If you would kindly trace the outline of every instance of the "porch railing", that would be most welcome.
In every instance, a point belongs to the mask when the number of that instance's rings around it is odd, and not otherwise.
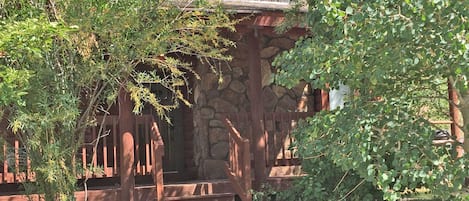
[[[295,139],[292,133],[297,124],[300,119],[305,119],[306,117],[313,116],[315,112],[272,112],[264,114],[264,135],[266,143],[266,158],[267,166],[271,167],[274,166],[280,166],[299,165],[300,163],[299,157],[297,151],[297,149],[294,145]]]
[[[2,151],[0,153],[4,153],[0,158],[0,184],[5,183],[14,183],[30,181],[34,178],[34,174],[31,170],[30,162],[29,158],[26,154],[26,151],[22,147],[19,140],[11,136],[7,136],[6,143],[1,146]]]
[[[248,201],[252,200],[252,196],[250,192],[251,187],[252,183],[251,176],[251,168],[250,147],[249,140],[242,137],[238,131],[234,127],[229,119],[225,119],[225,123],[229,131],[229,141],[230,147],[229,158],[229,162],[225,162],[225,172],[233,187],[235,191],[240,197],[242,201]]]
[[[105,117],[101,116],[97,117],[98,126],[90,128],[89,130],[85,135],[83,145],[79,153],[84,170],[84,174],[78,177],[83,179],[87,176],[89,178],[102,178],[115,177],[119,176],[120,158],[120,144],[118,119],[118,115],[110,115]],[[153,162],[152,159],[153,154],[152,150],[154,146],[152,142],[152,127],[154,122],[152,115],[140,115],[134,117],[134,135],[135,167],[135,175],[138,176],[151,175]],[[102,131],[98,130],[102,127]],[[98,143],[96,147],[96,142]]]
[[[118,115],[110,115],[105,118],[101,116],[97,117],[98,126],[89,128],[84,137],[83,146],[78,150],[77,158],[80,162],[82,172],[77,175],[77,179],[107,178],[119,176],[120,158],[120,147]],[[150,115],[143,115],[139,116],[135,116],[134,132],[135,146],[135,176],[147,175],[151,176],[154,171],[154,163],[161,165],[161,162],[153,161],[154,156],[161,156],[164,151],[163,146],[155,142],[155,123]],[[7,143],[0,147],[2,155],[0,158],[0,184],[13,183],[18,183],[35,180],[35,176],[31,169],[29,157],[18,139],[12,135],[6,138]],[[156,147],[158,151],[154,153]]]
[[[314,115],[314,112],[270,112],[268,113],[264,113],[263,124],[263,132],[266,144],[265,152],[266,154],[266,163],[268,167],[278,166],[300,165],[300,160],[297,153],[297,149],[293,146],[295,141],[294,137],[291,135],[299,120]],[[244,134],[244,137],[252,136],[252,130],[250,126],[251,120],[250,113],[234,113],[232,114],[227,114],[227,116],[238,130]]]

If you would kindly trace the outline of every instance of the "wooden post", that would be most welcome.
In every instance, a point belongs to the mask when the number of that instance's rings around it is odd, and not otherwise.
[[[251,191],[250,193],[252,187],[251,174],[251,170],[250,151],[250,145],[249,140],[244,140],[242,144],[243,155],[242,157],[243,165],[242,170],[243,168],[243,174],[242,181],[244,184],[245,197],[245,199],[249,201],[252,200],[252,196]]]
[[[151,127],[152,132],[151,134],[153,151],[152,164],[153,174],[155,185],[156,200],[159,201],[163,201],[164,199],[164,190],[163,169],[163,163],[162,158],[164,155],[164,143],[160,134],[158,126],[156,122],[152,120],[152,129]]]
[[[461,123],[461,115],[459,110],[456,106],[455,104],[458,104],[459,101],[457,95],[456,91],[453,88],[450,82],[448,82],[448,95],[449,101],[450,115],[452,119],[451,128],[451,133],[456,137],[456,141],[461,143],[464,142],[464,134],[459,126]],[[464,155],[464,150],[462,146],[457,144],[456,149],[458,159]]]
[[[126,92],[124,88],[120,88],[118,99],[119,105],[119,117],[118,124],[119,122],[120,143],[120,171],[121,191],[121,195],[120,200],[125,201],[134,201],[134,189],[135,185],[134,170],[134,150],[133,125],[134,121],[132,111],[132,106],[130,98],[130,95]]]
[[[252,136],[250,136],[250,140],[253,144],[254,162],[254,173],[255,177],[254,188],[256,190],[260,190],[261,186],[266,180],[266,160],[265,149],[266,145],[263,130],[263,123],[264,107],[262,93],[262,84],[261,65],[259,41],[257,34],[257,31],[254,27],[254,30],[246,35],[249,49],[249,97],[251,106],[252,130]]]
[[[329,92],[325,90],[321,90],[321,110],[329,110],[330,106],[329,108]]]

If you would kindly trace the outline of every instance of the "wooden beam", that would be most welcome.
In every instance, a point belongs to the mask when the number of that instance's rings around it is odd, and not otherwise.
[[[285,16],[284,12],[278,11],[272,11],[268,12],[262,11],[264,12],[246,14],[240,13],[234,15],[234,19],[244,19],[235,25],[237,33],[247,33],[251,32],[253,27],[256,27],[260,33],[266,34],[271,36],[279,34],[274,29],[285,21]],[[283,34],[290,35],[300,37],[298,36],[303,36],[309,33],[307,28],[299,25],[291,28]]]
[[[118,124],[119,122],[120,144],[120,171],[121,191],[121,195],[120,200],[133,201],[134,199],[135,178],[134,177],[134,161],[135,163],[134,154],[134,150],[133,125],[134,121],[132,111],[132,105],[130,95],[126,92],[124,88],[120,88],[118,99],[119,105],[119,117]]]
[[[266,145],[263,130],[263,125],[264,107],[262,93],[262,83],[260,49],[260,44],[256,27],[255,29],[246,35],[249,48],[249,87],[249,96],[251,108],[252,128],[252,136],[250,136],[250,141],[252,142],[254,157],[254,173],[255,177],[254,188],[256,190],[260,190],[261,186],[266,180],[266,158],[265,149]]]
[[[273,27],[279,26],[281,24],[285,21],[285,17],[283,13],[275,12],[264,12],[252,18],[252,24],[256,26],[260,26]]]

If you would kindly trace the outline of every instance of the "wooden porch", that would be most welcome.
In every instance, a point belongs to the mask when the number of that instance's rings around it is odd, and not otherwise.
[[[234,201],[239,199],[228,180],[212,180],[208,181],[191,181],[182,183],[164,184],[164,200],[177,200],[224,201]],[[91,188],[86,192],[88,200],[121,200],[121,188],[114,186],[103,186],[101,187]],[[148,185],[139,185],[135,187],[135,193],[136,197],[135,200],[145,201],[152,200],[156,200],[155,189],[154,185],[146,184]],[[282,188],[288,188],[296,177],[272,177],[266,181],[272,186]],[[2,193],[0,195],[0,201],[29,201],[29,199],[26,195],[15,193]],[[80,201],[85,200],[85,191],[77,191],[75,194],[77,200]],[[39,199],[38,195],[31,195],[30,198],[35,201]]]
[[[157,124],[150,115],[133,116],[133,132],[135,159],[131,176],[136,183],[132,187],[135,200],[235,200],[235,197],[239,197],[243,200],[250,200],[251,181],[255,181],[250,172],[254,157],[250,150],[251,145],[246,137],[253,134],[249,123],[251,119],[247,113],[240,114],[231,114],[224,120],[229,131],[230,141],[230,157],[226,169],[228,180],[215,180],[205,181],[195,180],[180,182],[164,182],[163,177],[171,177],[171,172],[164,172],[165,152],[163,141]],[[111,115],[98,117],[98,126],[89,129],[77,158],[81,160],[80,164],[83,170],[77,175],[79,188],[75,195],[78,200],[108,200],[127,200],[122,198],[122,182],[121,170],[127,161],[123,161],[120,156],[120,148],[123,146],[118,136],[121,129],[119,123],[119,116]],[[314,114],[308,113],[291,112],[293,113],[269,113],[264,116],[265,128],[264,137],[268,145],[265,150],[268,175],[267,182],[274,187],[283,189],[289,186],[292,180],[299,175],[299,159],[290,145],[294,140],[291,136],[291,131],[298,120]],[[0,172],[0,201],[28,200],[28,196],[22,195],[20,182],[34,182],[35,176],[31,169],[28,157],[22,150],[20,142],[16,139],[10,138],[10,146],[5,144],[2,148],[5,152],[3,157],[12,159],[2,161]],[[234,126],[248,128],[242,135]],[[32,200],[39,200],[38,195],[31,195]],[[228,118],[233,118],[233,124]],[[100,128],[104,131],[99,132]]]

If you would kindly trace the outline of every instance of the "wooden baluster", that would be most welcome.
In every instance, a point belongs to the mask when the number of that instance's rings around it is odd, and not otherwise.
[[[118,175],[119,173],[117,169],[117,157],[118,159],[117,152],[117,139],[118,135],[117,120],[118,122],[117,116],[112,116],[112,120],[111,118],[112,124],[112,137],[113,143],[112,141],[113,157],[113,168],[112,166],[113,175]]]
[[[137,116],[135,119],[135,130],[134,134],[135,144],[135,161],[137,162],[136,165],[136,171],[137,175],[141,175],[141,171],[140,154],[140,138],[141,132],[140,134],[141,128],[141,116]]]
[[[20,166],[20,160],[19,147],[19,143],[18,139],[15,138],[14,141],[14,148],[15,166],[15,170],[13,174],[15,179],[14,178],[14,182],[21,182],[19,166]]]
[[[252,188],[251,174],[250,155],[250,145],[249,140],[244,140],[243,145],[243,167],[244,172],[243,177],[244,188],[246,195],[246,200],[252,200],[252,197],[250,191]]]
[[[272,145],[270,145],[268,129],[267,124],[268,126],[268,121],[269,121],[267,117],[268,115],[269,117],[270,113],[264,113],[263,121],[264,125],[264,131],[265,145],[266,143],[265,149],[265,153],[266,165],[269,166],[270,166],[270,160],[269,147]]]
[[[278,164],[278,150],[277,146],[278,142],[278,136],[277,138],[278,133],[279,132],[277,132],[279,128],[277,128],[277,122],[278,116],[277,118],[277,113],[272,113],[273,131],[273,141],[272,145],[273,147],[273,155],[272,159],[274,162],[273,161],[273,166],[277,166]]]
[[[4,143],[2,148],[3,150],[3,159],[4,157],[3,164],[3,170],[0,176],[1,176],[0,179],[0,183],[2,183],[6,182],[7,172],[8,172],[7,159],[7,147],[6,143]]]
[[[239,176],[239,167],[238,154],[239,152],[237,143],[234,143],[234,158],[235,160],[233,162],[235,174],[237,176]]]
[[[293,140],[292,139],[292,133],[294,121],[295,119],[298,119],[296,113],[288,113],[288,124],[287,128],[288,128],[286,141],[287,141],[286,145],[287,153],[288,153],[287,160],[287,165],[292,165],[290,164],[292,157],[293,159],[293,154],[291,149],[290,148],[292,144]],[[296,118],[295,117],[296,115]]]
[[[151,129],[150,127],[151,125],[151,116],[146,116],[146,118],[144,128],[145,146],[145,174],[149,174],[151,172],[150,167],[150,146],[149,137]]]
[[[95,173],[98,167],[97,160],[97,150],[94,150],[95,145],[96,147],[95,143],[98,143],[97,138],[97,127],[92,127],[92,142],[95,142],[91,144],[92,148],[92,162],[93,172],[92,177],[94,178],[96,177],[96,173]],[[99,124],[98,126],[100,126]]]
[[[32,181],[33,177],[32,179],[33,176],[31,170],[31,163],[30,158],[28,153],[26,156],[26,181]]]
[[[235,169],[234,168],[234,161],[235,159],[234,160],[235,153],[234,155],[234,150],[233,150],[235,145],[234,143],[234,139],[230,137],[229,136],[230,146],[230,160],[229,162],[231,170]]]
[[[111,175],[111,174],[108,168],[108,155],[107,140],[108,136],[106,136],[102,139],[103,145],[102,149],[103,155],[103,165],[104,177],[110,177]],[[106,132],[110,132],[106,129],[108,129],[109,122],[108,124],[107,122],[105,127],[104,127],[106,130]]]
[[[5,156],[4,166],[4,170],[5,178],[6,183],[13,183],[14,181],[14,177],[13,173],[9,172],[8,168],[10,164],[8,163],[14,160],[9,157],[12,157],[8,155],[8,148],[6,144],[4,147]]]
[[[301,112],[303,113],[297,113],[297,117],[295,121],[296,121],[294,127],[291,129],[294,129],[298,127],[298,122],[302,119],[306,118],[306,112]],[[292,158],[298,158],[298,152],[296,146],[296,144],[293,148],[292,146]],[[292,133],[290,133],[291,140],[291,144],[295,144],[296,142],[296,140]]]
[[[230,136],[228,136],[229,146],[229,158],[228,165],[229,169],[232,169],[233,167],[233,152],[232,150],[233,144],[232,140]]]
[[[286,128],[288,123],[287,124],[287,119],[285,113],[282,113],[280,117],[281,127],[281,145],[282,155],[281,160],[282,158],[282,164],[285,164],[286,162],[286,155],[285,144],[286,136],[287,136],[285,132],[287,132],[288,129]]]
[[[88,173],[87,160],[86,156],[87,152],[86,147],[86,135],[88,134],[87,132],[83,138],[82,147],[82,163],[83,173],[82,178],[85,178]]]

